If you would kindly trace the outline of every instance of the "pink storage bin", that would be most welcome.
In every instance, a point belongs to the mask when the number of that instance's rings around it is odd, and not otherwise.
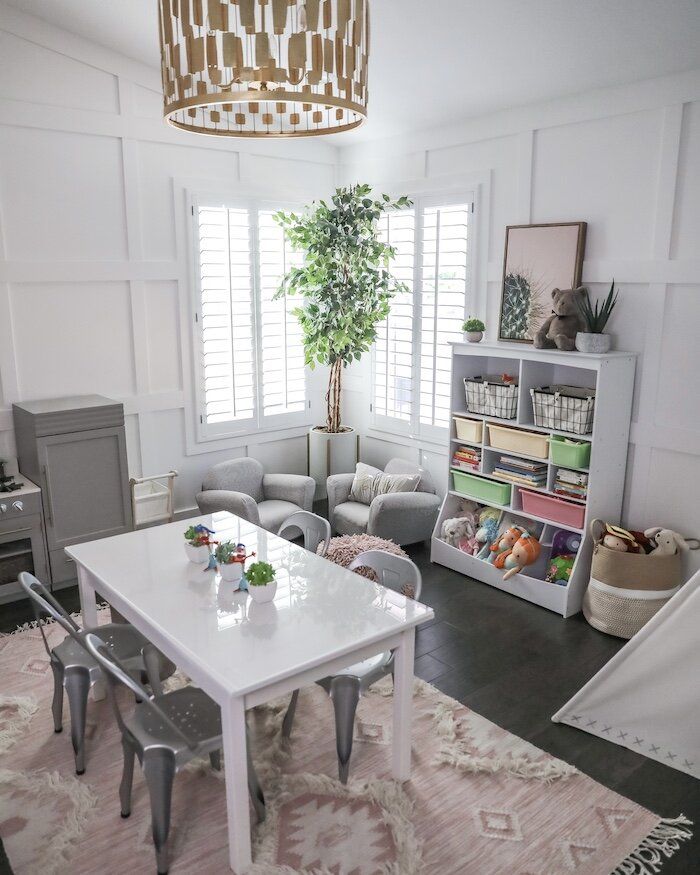
[[[585,516],[585,506],[571,503],[545,494],[538,494],[519,488],[523,511],[568,526],[579,529],[583,528]]]

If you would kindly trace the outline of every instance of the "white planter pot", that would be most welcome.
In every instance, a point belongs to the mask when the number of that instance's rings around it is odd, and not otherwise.
[[[335,434],[330,434],[313,428],[309,433],[309,474],[316,482],[315,499],[326,498],[326,478],[332,474],[345,473],[354,473],[357,460],[357,436],[355,430],[351,428],[344,432]]]
[[[219,564],[218,567],[222,580],[229,582],[239,582],[242,576],[243,567],[241,562]]]
[[[611,344],[611,335],[605,334],[582,332],[577,332],[575,340],[575,345],[577,350],[584,353],[604,354],[610,350]]]
[[[199,546],[195,546],[185,541],[185,552],[189,561],[198,565],[204,565],[208,564],[210,556],[210,547],[206,545]]]
[[[256,586],[249,584],[249,592],[253,601],[260,603],[265,603],[270,602],[275,598],[277,587],[277,581],[273,579],[273,581],[263,586]]]
[[[466,342],[473,343],[479,343],[483,338],[483,331],[471,331],[469,332],[464,332],[464,337]]]

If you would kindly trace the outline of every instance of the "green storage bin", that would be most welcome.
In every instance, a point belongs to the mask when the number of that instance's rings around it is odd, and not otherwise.
[[[488,480],[478,476],[452,470],[454,490],[489,505],[510,505],[511,485]]]
[[[560,466],[579,468],[588,468],[590,460],[591,445],[590,442],[584,441],[574,444],[562,436],[554,436],[550,437],[550,457],[552,462]]]

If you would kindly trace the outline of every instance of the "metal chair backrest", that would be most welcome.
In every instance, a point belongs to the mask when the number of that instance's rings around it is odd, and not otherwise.
[[[114,714],[120,729],[123,733],[128,731],[124,721],[115,691],[118,684],[125,686],[141,701],[140,707],[147,707],[155,713],[157,717],[182,739],[188,747],[195,748],[196,744],[175,724],[155,701],[150,692],[128,672],[97,634],[90,632],[81,636],[84,645],[100,666],[108,682],[108,691]]]
[[[30,599],[35,617],[48,655],[51,656],[51,649],[48,643],[44,627],[47,617],[59,624],[67,633],[79,640],[80,628],[73,619],[39,580],[33,575],[27,572],[21,572],[18,577],[21,587]]]
[[[410,593],[412,598],[418,600],[420,596],[422,587],[422,576],[416,564],[406,557],[399,556],[380,550],[369,550],[359,554],[348,566],[348,570],[354,570],[360,567],[369,567],[376,573],[379,583],[386,587],[401,593]]]
[[[302,510],[292,514],[283,522],[278,531],[279,537],[287,537],[293,532],[301,531],[304,541],[304,548],[316,554],[320,542],[324,545],[320,555],[325,557],[331,537],[331,527],[329,521],[311,512]]]

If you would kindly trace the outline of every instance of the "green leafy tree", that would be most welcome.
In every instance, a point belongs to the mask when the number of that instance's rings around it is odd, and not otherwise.
[[[384,213],[409,207],[411,203],[407,197],[392,199],[386,194],[377,199],[372,197],[370,185],[358,184],[345,188],[338,188],[329,202],[315,202],[302,214],[280,212],[274,215],[291,245],[305,254],[304,266],[291,268],[276,295],[302,295],[305,303],[293,311],[301,325],[307,365],[313,369],[317,364],[329,366],[326,431],[332,433],[342,432],[340,405],[342,369],[370,349],[376,337],[376,326],[389,315],[391,296],[407,288],[391,274],[390,263],[395,254],[395,248],[379,240],[378,223]]]

